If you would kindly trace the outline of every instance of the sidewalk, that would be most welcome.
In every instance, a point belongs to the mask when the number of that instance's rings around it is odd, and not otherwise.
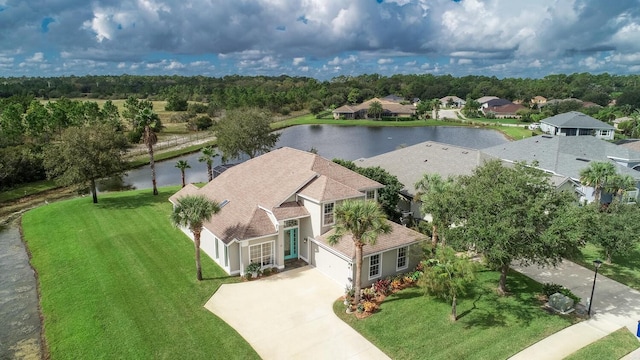
[[[610,279],[598,273],[591,312],[592,318],[562,330],[544,339],[515,355],[510,359],[562,359],[583,347],[613,332],[622,327],[626,327],[635,335],[640,315],[640,292]],[[541,283],[555,283],[563,285],[569,289],[586,303],[591,294],[591,290],[593,283],[594,270],[585,268],[566,260],[556,267],[541,268],[534,266],[523,267],[514,265],[513,269],[524,274]],[[640,354],[636,352],[629,354],[629,359],[636,359]]]

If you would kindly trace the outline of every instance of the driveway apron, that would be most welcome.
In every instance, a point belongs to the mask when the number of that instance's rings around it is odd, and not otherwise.
[[[257,352],[263,359],[390,359],[386,355],[335,315],[332,308],[333,302],[345,292],[338,284],[313,267],[306,266],[261,279],[242,283],[222,285],[204,306],[221,318],[236,330]]]

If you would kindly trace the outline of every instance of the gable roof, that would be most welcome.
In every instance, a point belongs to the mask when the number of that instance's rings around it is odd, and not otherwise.
[[[356,105],[344,105],[333,110],[333,113],[344,114],[348,114],[355,113],[361,111],[367,111],[370,107],[373,102],[379,102],[382,107],[384,112],[388,113],[407,114],[415,114],[416,106],[412,104],[402,104],[396,101],[385,98],[382,99],[378,98],[372,98],[360,104]]]
[[[459,175],[470,175],[480,163],[479,150],[467,148],[431,141],[425,142],[406,147],[365,159],[359,159],[353,162],[360,167],[379,166],[396,176],[400,182],[404,184],[403,193],[412,197],[415,193],[415,183],[421,179],[425,173],[437,173],[444,177]]]
[[[507,104],[498,106],[490,106],[486,109],[482,109],[485,111],[490,111],[495,113],[499,115],[515,115],[517,111],[522,109],[526,109],[526,107],[520,104],[516,104],[511,103]]]
[[[494,96],[484,96],[477,99],[475,100],[481,105],[491,100],[495,99],[499,99],[498,97]]]
[[[275,234],[276,230],[272,219],[281,220],[309,216],[307,212],[295,201],[295,194],[307,192],[310,198],[320,201],[328,201],[337,198],[364,196],[363,192],[384,186],[315,154],[287,147],[283,147],[247,161],[230,168],[199,189],[193,185],[189,185],[171,196],[169,200],[174,203],[181,197],[190,194],[204,194],[207,198],[220,202],[227,200],[227,204],[209,221],[204,223],[204,227],[225,243],[229,243],[235,239],[240,240]]]
[[[492,99],[485,102],[486,106],[489,107],[496,107],[506,105],[513,104],[512,102],[506,99],[496,98],[497,99]]]
[[[525,161],[529,163],[537,160],[539,168],[561,175],[567,176],[575,180],[579,180],[581,170],[589,166],[590,161],[605,161],[613,163],[619,173],[630,175],[636,179],[640,179],[640,172],[616,163],[611,158],[625,159],[629,160],[640,159],[640,153],[591,136],[561,136],[541,135],[482,149],[482,154],[510,161]]]
[[[585,114],[575,111],[559,114],[542,120],[539,122],[562,128],[578,128],[597,129],[614,130],[616,129],[612,126]]]
[[[392,232],[385,234],[379,234],[375,245],[366,244],[363,248],[363,256],[365,256],[416,243],[425,240],[425,235],[424,235],[409,228],[387,220],[387,223],[391,226]],[[327,239],[335,232],[335,228],[314,239],[326,247],[335,250],[347,258],[353,260],[355,259],[355,248],[353,239],[351,234],[345,234],[339,242],[333,246],[329,244]]]

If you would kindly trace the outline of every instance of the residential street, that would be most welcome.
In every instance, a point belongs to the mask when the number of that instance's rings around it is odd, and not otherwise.
[[[598,273],[590,319],[567,328],[537,343],[515,355],[510,359],[561,359],[622,327],[626,327],[635,335],[640,317],[640,292],[610,279]],[[522,273],[541,283],[553,283],[562,284],[582,299],[582,303],[586,304],[591,292],[593,283],[594,269],[588,269],[566,260],[556,268],[540,268],[536,266],[521,267],[514,265],[513,269]],[[640,359],[640,353],[636,351],[624,359]]]

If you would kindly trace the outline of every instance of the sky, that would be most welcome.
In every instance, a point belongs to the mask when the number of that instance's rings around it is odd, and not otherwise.
[[[199,75],[217,77],[232,75],[303,76],[326,80],[342,75],[378,74],[389,76],[394,74],[475,75],[538,78],[551,74],[585,72],[619,74],[640,74],[640,0],[178,0],[0,0],[0,77],[35,76],[48,77],[77,75]]]

